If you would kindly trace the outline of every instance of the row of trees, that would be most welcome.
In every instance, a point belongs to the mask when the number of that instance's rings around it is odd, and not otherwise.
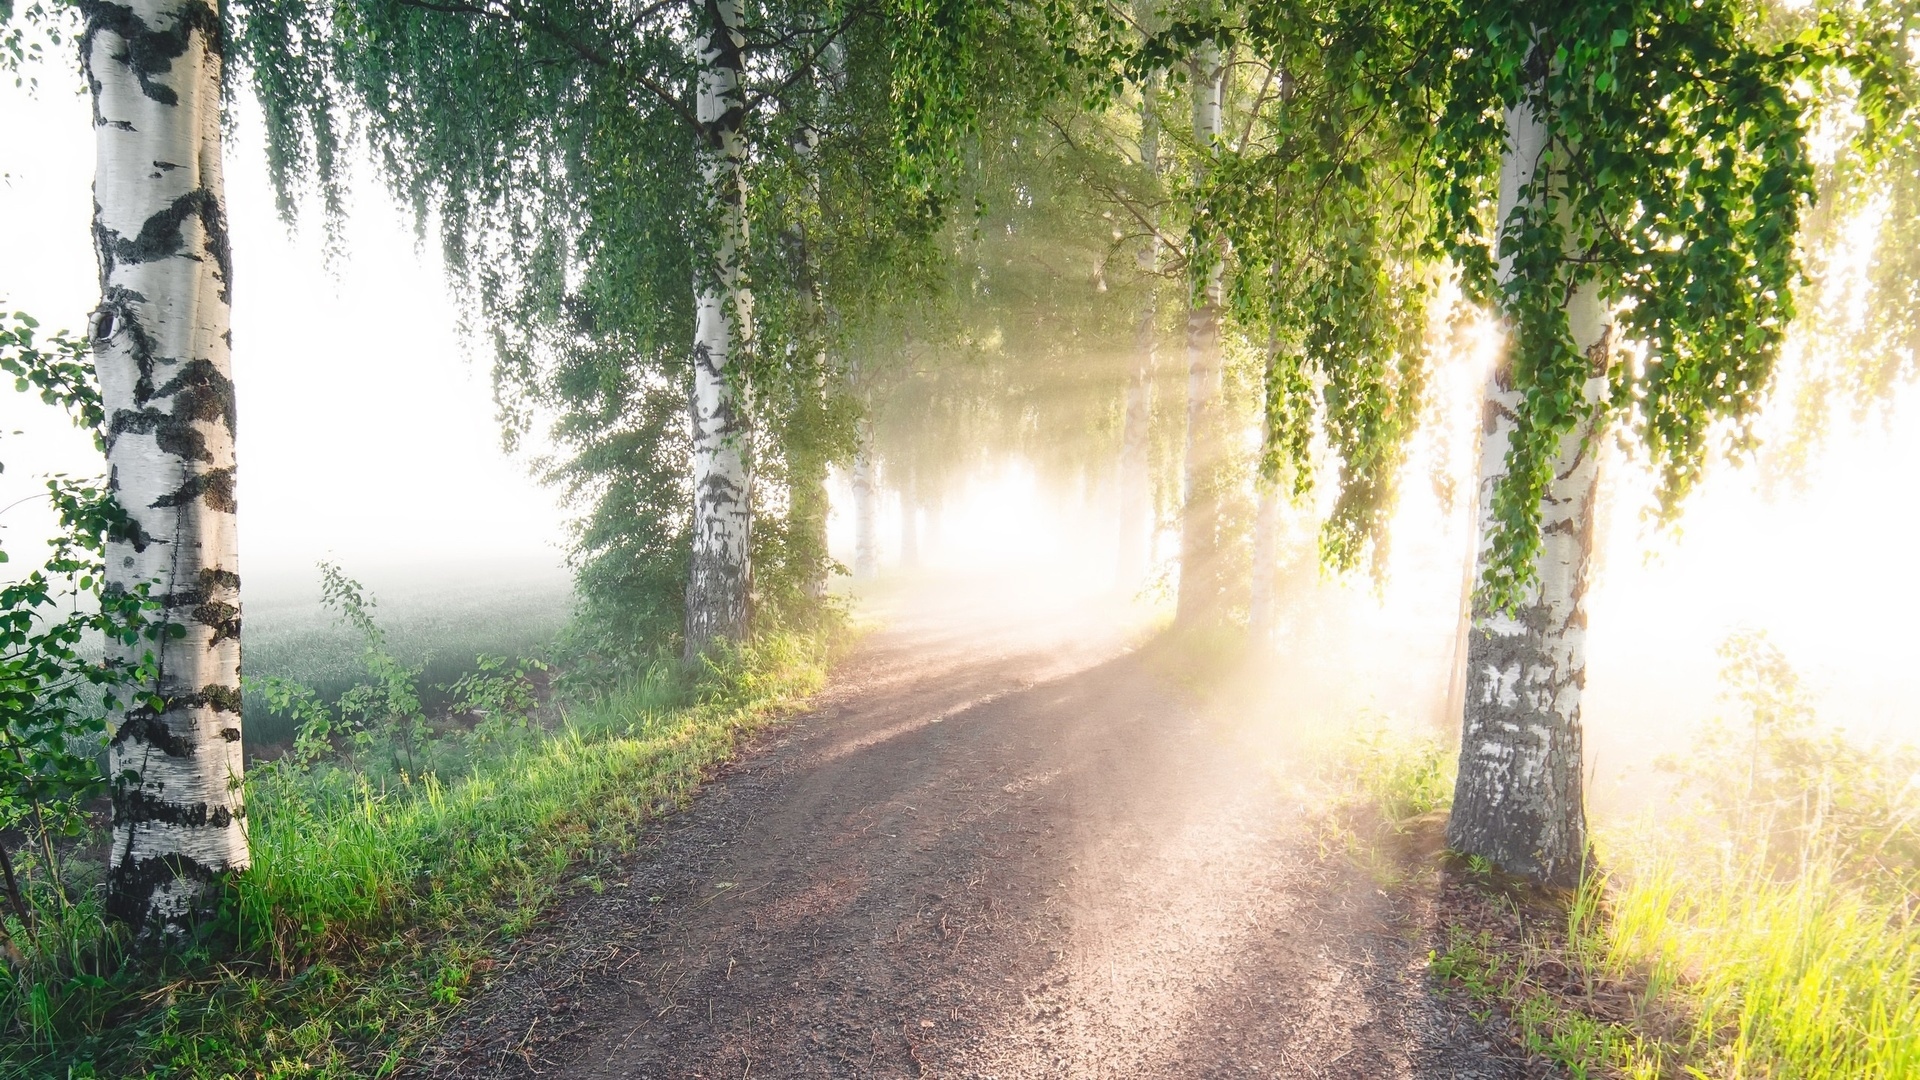
[[[1447,274],[1506,322],[1511,343],[1487,390],[1454,847],[1547,882],[1569,882],[1585,859],[1579,710],[1598,439],[1623,432],[1658,473],[1670,509],[1695,481],[1721,431],[1739,434],[1764,395],[1795,305],[1809,206],[1913,189],[1910,44],[1920,16],[1900,0],[1785,10],[1727,0],[1630,0],[1609,4],[1227,0],[815,3],[798,0],[281,0],[82,2],[76,39],[94,104],[100,304],[91,327],[113,490],[128,519],[106,548],[109,594],[151,589],[164,623],[147,691],[114,718],[112,884],[117,912],[156,933],[189,920],[216,880],[247,865],[238,732],[240,625],[221,134],[231,69],[260,100],[284,215],[313,197],[337,223],[354,138],[365,139],[389,186],[440,232],[450,270],[492,355],[508,443],[544,424],[559,452],[545,468],[579,505],[580,663],[612,663],[674,645],[690,655],[816,615],[826,584],[827,470],[849,469],[867,559],[877,464],[908,499],[930,502],[983,445],[1023,448],[1071,473],[1119,466],[1123,573],[1138,580],[1153,519],[1177,522],[1179,621],[1272,620],[1273,541],[1282,504],[1333,484],[1319,554],[1343,571],[1377,560],[1426,381],[1428,311]],[[1830,163],[1815,163],[1809,130],[1829,114],[1854,119]],[[1168,338],[1182,342],[1181,380],[1166,378]],[[1257,424],[1262,451],[1248,461],[1236,434]],[[24,12],[57,28],[60,8]]]

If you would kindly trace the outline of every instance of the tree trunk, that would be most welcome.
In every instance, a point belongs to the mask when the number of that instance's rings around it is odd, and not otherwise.
[[[878,494],[874,456],[872,422],[864,417],[856,422],[855,435],[856,442],[851,479],[854,503],[855,548],[854,575],[859,580],[872,580],[878,574]]]
[[[240,608],[234,487],[235,406],[230,371],[230,251],[224,212],[221,133],[222,29],[217,11],[206,2],[146,0],[128,5],[87,5],[80,53],[93,100],[97,158],[93,227],[103,295],[92,324],[94,356],[107,415],[110,486],[133,522],[129,537],[107,545],[107,589],[131,590],[149,582],[173,633],[154,645],[112,646],[127,660],[153,648],[159,673],[146,701],[115,715],[110,750],[113,815],[108,907],[148,941],[176,935],[208,909],[223,878],[250,865],[241,781]]]
[[[1443,732],[1464,716],[1468,654],[1472,628],[1473,590],[1479,543],[1473,541],[1463,552],[1461,581],[1446,695],[1438,723]],[[1476,518],[1474,524],[1484,528],[1485,522]]]
[[[739,642],[746,637],[749,622],[751,492],[748,421],[740,405],[741,375],[734,353],[751,345],[752,301],[745,274],[746,244],[744,99],[740,81],[743,41],[741,0],[705,0],[703,34],[693,45],[699,66],[696,111],[702,129],[698,146],[710,218],[720,235],[695,275],[696,325],[693,359],[692,431],[694,504],[685,636],[687,656],[696,656],[716,641]]]
[[[1224,268],[1216,251],[1205,283],[1191,299],[1186,330],[1188,391],[1181,547],[1181,567],[1175,621],[1185,625],[1214,621],[1224,615],[1224,591],[1220,554],[1221,484],[1220,471],[1224,442],[1220,412],[1219,322]],[[1193,129],[1203,162],[1218,146],[1223,133],[1224,70],[1218,47],[1209,42],[1197,49],[1193,62]]]
[[[830,563],[827,529],[830,506],[828,491],[829,454],[824,449],[828,419],[832,363],[827,346],[831,317],[826,297],[819,254],[804,220],[798,234],[805,276],[804,293],[807,314],[815,337],[814,367],[801,423],[805,436],[789,448],[789,527],[805,559],[803,594],[816,603],[828,595]],[[797,135],[797,153],[808,173],[808,188],[816,209],[821,203],[821,176],[817,159],[822,134],[817,114],[803,123]],[[844,70],[844,46],[835,38],[824,47],[818,60],[816,109],[822,106]],[[822,28],[816,16],[809,21],[816,33]]]
[[[1157,363],[1158,325],[1157,291],[1151,277],[1159,272],[1160,253],[1158,237],[1151,237],[1139,261],[1148,278],[1146,299],[1137,325],[1134,360],[1125,394],[1120,471],[1120,532],[1117,568],[1120,587],[1130,590],[1140,587],[1149,569],[1154,528],[1151,482],[1150,435],[1153,378]],[[1150,80],[1142,95],[1141,163],[1150,184],[1157,182],[1159,167],[1157,118],[1154,109],[1153,84]]]
[[[1612,342],[1608,313],[1594,288],[1586,287],[1569,300],[1568,313],[1574,340],[1592,364],[1584,395],[1592,407],[1587,420],[1562,437],[1553,480],[1542,500],[1542,547],[1535,562],[1536,578],[1519,610],[1509,614],[1487,610],[1476,600],[1468,643],[1462,746],[1448,841],[1455,851],[1484,858],[1503,870],[1558,886],[1576,884],[1589,851],[1584,816],[1581,705],[1585,676],[1585,594],[1592,551],[1602,408]],[[1479,487],[1479,576],[1483,576],[1492,512],[1492,492],[1505,471],[1507,450],[1522,398],[1504,361],[1491,377],[1485,405]],[[1503,226],[1548,151],[1546,125],[1525,105],[1508,111],[1509,141],[1501,176],[1500,220]],[[1501,277],[1511,274],[1511,261],[1502,257]]]

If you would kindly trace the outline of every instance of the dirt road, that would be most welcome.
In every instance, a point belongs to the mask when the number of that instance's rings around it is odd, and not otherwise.
[[[838,672],[814,711],[772,732],[659,830],[623,882],[569,904],[421,1061],[422,1075],[613,1077],[1503,1077],[1519,1074],[1491,1055],[1463,1014],[1434,999],[1425,981],[1426,921],[1415,900],[1388,897],[1342,860],[1324,858],[1272,768],[1248,762],[1133,645],[1142,637],[1119,609],[1086,602],[1061,612],[960,591],[941,602],[897,609]]]

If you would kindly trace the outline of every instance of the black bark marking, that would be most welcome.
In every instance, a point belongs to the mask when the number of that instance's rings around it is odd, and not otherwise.
[[[193,359],[180,367],[180,371],[154,394],[157,398],[173,398],[173,415],[184,421],[221,421],[230,434],[234,428],[234,382],[223,375],[210,359]]]
[[[94,315],[93,339],[96,351],[118,333],[125,333],[129,352],[138,372],[134,393],[135,404],[144,405],[154,394],[152,377],[156,359],[155,343],[139,317],[136,305],[146,302],[146,297],[137,291],[113,285],[108,280],[110,266],[106,255],[102,254],[101,283],[103,300]],[[100,209],[96,202],[95,217],[98,221]]]
[[[1518,415],[1496,398],[1488,397],[1484,402],[1482,429],[1484,434],[1493,435],[1496,431],[1500,420],[1504,419],[1512,423],[1518,424]]]
[[[171,72],[173,61],[184,56],[196,32],[211,55],[223,58],[226,46],[223,23],[215,8],[205,2],[187,2],[177,9],[172,26],[164,30],[154,30],[128,6],[94,0],[81,0],[79,5],[85,24],[79,41],[81,55],[90,67],[95,37],[104,30],[122,39],[125,52],[113,54],[112,59],[129,67],[147,97],[168,106],[178,105],[178,93],[171,87],[153,81],[153,77]],[[99,83],[88,71],[96,102],[96,123],[100,122],[97,110]]]
[[[192,475],[174,492],[162,496],[151,504],[155,508],[180,506],[203,498],[208,509],[228,513],[237,513],[237,505],[234,494],[234,469],[223,468]]]
[[[209,643],[209,648],[227,640],[239,640],[241,631],[240,609],[236,606],[222,601],[208,600],[194,607],[192,613],[194,620],[212,629],[213,633]]]
[[[194,749],[191,740],[176,734],[166,722],[165,716],[198,708],[207,708],[215,712],[239,716],[242,710],[242,692],[238,687],[210,684],[197,691],[170,695],[163,699],[164,708],[157,711],[144,704],[128,709],[125,718],[110,743],[116,747],[132,742],[151,747],[170,757],[179,758],[191,757]]]
[[[209,647],[226,640],[239,638],[241,630],[241,608],[221,598],[216,594],[237,592],[239,577],[230,571],[209,568],[201,571],[195,586],[167,594],[163,599],[164,608],[170,612],[188,610],[194,621],[214,630]],[[200,693],[206,703],[217,709],[225,708],[225,702],[213,695],[230,692],[221,687],[207,686]],[[238,701],[237,692],[233,700]]]
[[[127,433],[153,434],[159,447],[165,452],[190,461],[212,461],[212,456],[207,447],[205,437],[190,423],[179,423],[169,414],[153,408],[120,411],[115,412],[108,425],[108,439],[110,449],[119,436]]]
[[[111,741],[112,746],[118,747],[131,742],[147,746],[173,758],[191,757],[192,747],[189,741],[177,736],[165,721],[164,716],[144,704],[127,710],[125,718]]]
[[[151,389],[152,357],[148,353],[148,363],[142,365],[141,382],[149,387],[143,403],[170,397],[169,412],[150,405],[136,410],[118,410],[108,423],[108,445],[127,432],[153,434],[161,450],[191,461],[211,462],[213,458],[198,422],[219,421],[231,436],[236,424],[233,384],[210,360],[198,359],[187,362],[161,388]],[[189,479],[182,489],[155,502],[153,506],[178,506],[181,499],[209,495],[208,506],[233,512],[232,468],[216,469]]]
[[[210,804],[203,802],[185,803],[175,802],[150,793],[137,785],[119,785],[110,796],[117,824],[131,827],[147,823],[160,823],[196,828],[225,828],[235,821],[244,819],[244,809],[237,810],[220,803]]]
[[[107,909],[110,915],[128,924],[133,930],[137,940],[146,940],[157,931],[184,929],[178,922],[162,918],[155,909],[154,898],[164,888],[175,881],[188,880],[204,883],[217,879],[222,873],[186,855],[171,853],[160,856],[126,860],[114,868],[110,876]],[[189,918],[208,915],[216,893],[210,889],[192,890],[208,900],[209,910],[191,912]]]
[[[207,706],[215,711],[238,715],[242,713],[242,692],[239,687],[213,684],[202,688],[200,696]]]
[[[198,217],[205,235],[204,248],[216,263],[222,303],[230,303],[231,261],[231,242],[221,200],[213,191],[203,187],[182,194],[166,207],[147,218],[138,235],[131,239],[104,224],[96,206],[94,229],[103,280],[120,264],[136,265],[178,256],[198,258],[185,252],[186,242],[182,226],[189,217]]]

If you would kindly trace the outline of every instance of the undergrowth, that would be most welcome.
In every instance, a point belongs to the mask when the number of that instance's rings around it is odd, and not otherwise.
[[[1600,822],[1595,831],[1599,868],[1570,895],[1548,897],[1528,889],[1479,860],[1456,859],[1442,879],[1442,914],[1429,967],[1444,988],[1463,995],[1472,1013],[1529,1056],[1552,1062],[1571,1077],[1722,1078],[1790,1077],[1817,1080],[1920,1077],[1920,767],[1920,754],[1907,747],[1859,744],[1819,724],[1789,665],[1763,638],[1742,635],[1724,646],[1728,695],[1739,706],[1733,721],[1712,723],[1687,754],[1665,764],[1679,777],[1677,799],[1636,824]],[[1338,760],[1350,793],[1389,822],[1404,822],[1448,801],[1447,771],[1431,743],[1375,731],[1351,739]]]
[[[682,804],[709,768],[729,756],[742,736],[817,688],[825,672],[825,637],[780,633],[696,666],[662,660],[597,699],[566,710],[554,723],[464,748],[459,772],[367,771],[330,758],[303,765],[291,758],[256,769],[247,780],[253,868],[230,884],[222,916],[198,946],[153,967],[125,956],[115,930],[100,915],[99,890],[67,885],[80,898],[63,906],[59,922],[41,921],[33,955],[16,952],[0,970],[0,1020],[6,1024],[0,1076],[357,1077],[388,1075],[437,1020],[481,986],[500,949],[566,891],[604,886],[599,876],[634,845],[647,821]]]

